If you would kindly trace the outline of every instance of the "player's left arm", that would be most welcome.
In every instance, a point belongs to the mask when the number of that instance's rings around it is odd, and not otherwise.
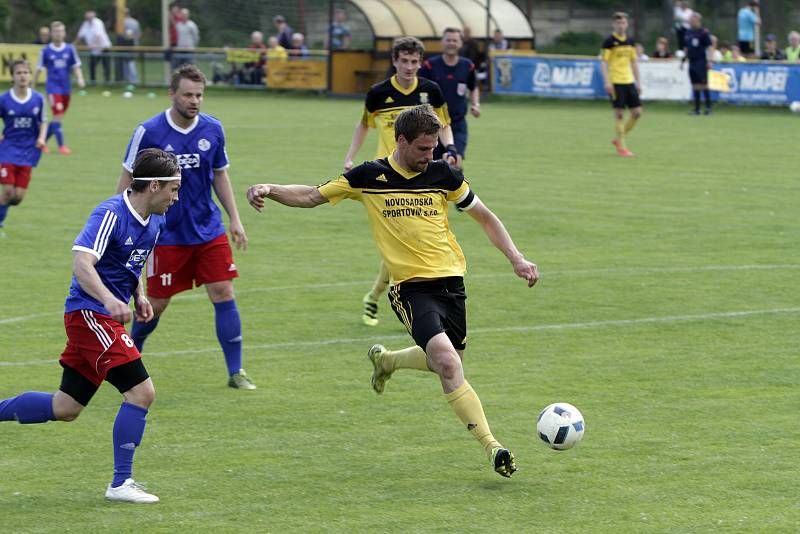
[[[44,108],[40,111],[42,118],[39,133],[35,143],[36,148],[43,149],[46,145],[46,137],[48,126],[48,122],[46,119]]]
[[[246,249],[248,240],[244,229],[240,219],[234,196],[232,185],[226,169],[214,170],[214,178],[213,187],[217,196],[228,215],[230,220],[230,232],[237,249]]]
[[[79,87],[84,89],[85,85],[85,82],[80,64],[75,64],[72,69]]]
[[[633,74],[637,91],[640,95],[642,92],[642,88],[640,78],[640,74],[637,60],[634,56],[631,61],[631,67]]]
[[[497,216],[483,204],[481,200],[476,198],[473,206],[466,211],[479,223],[490,240],[507,258],[512,265],[516,275],[528,281],[528,287],[532,287],[540,279],[537,265],[527,260],[517,248],[505,227]]]
[[[145,292],[145,271],[143,270],[140,277],[139,282],[133,294],[133,298],[135,307],[135,319],[139,322],[148,322],[153,319],[154,315],[153,309],[151,304],[147,298]]]

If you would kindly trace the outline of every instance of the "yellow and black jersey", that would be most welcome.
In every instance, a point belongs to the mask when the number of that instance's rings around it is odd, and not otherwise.
[[[461,209],[470,210],[477,202],[477,198],[472,192],[462,174],[441,160],[431,161],[423,173],[405,171],[390,157],[363,163],[336,179],[319,186],[320,193],[333,204],[347,198],[362,202],[366,208],[375,241],[391,276],[392,283],[396,284],[414,278],[438,278],[452,276],[463,276],[466,266],[464,255],[449,227],[448,218],[448,201],[455,202]]]
[[[632,67],[631,65],[636,59],[635,43],[633,39],[629,37],[623,37],[613,33],[603,42],[602,49],[602,59],[608,63],[609,79],[610,83],[615,84],[631,84],[635,83]]]
[[[408,89],[404,89],[396,80],[396,75],[372,86],[366,95],[364,112],[362,118],[362,123],[371,128],[379,128],[379,143],[375,159],[387,157],[394,151],[396,144],[394,132],[394,123],[397,116],[405,109],[427,103],[432,106],[445,126],[450,124],[450,120],[442,92],[438,84],[425,78],[416,78],[414,82]]]

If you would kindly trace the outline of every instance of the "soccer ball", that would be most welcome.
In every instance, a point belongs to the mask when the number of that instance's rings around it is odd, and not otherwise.
[[[792,112],[796,113],[800,113],[800,101],[794,101],[790,103],[789,108]]]
[[[560,450],[566,450],[571,448],[581,440],[584,434],[585,425],[583,416],[575,406],[567,403],[554,403],[549,405],[540,412],[537,421],[537,433],[544,444],[553,449]]]
[[[125,98],[131,98],[133,97],[133,93],[130,91],[126,91],[122,93],[122,97]]]

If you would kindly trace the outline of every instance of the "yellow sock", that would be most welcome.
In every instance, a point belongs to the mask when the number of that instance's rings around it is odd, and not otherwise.
[[[621,148],[626,148],[625,141],[625,126],[622,119],[618,119],[615,123],[615,129],[619,143]]]
[[[384,262],[382,260],[379,267],[378,274],[372,288],[369,293],[369,295],[373,301],[378,301],[385,292],[389,284],[390,278],[388,270]]]
[[[416,369],[422,371],[430,372],[432,370],[428,367],[426,354],[421,347],[417,345],[396,351],[387,351],[383,357],[383,366],[386,371],[394,371],[398,369]]]
[[[487,421],[479,398],[468,382],[465,381],[462,385],[452,392],[445,395],[445,398],[457,415],[483,447],[487,455],[490,455],[493,448],[501,446],[492,434]]]
[[[635,126],[638,120],[638,117],[635,117],[631,115],[625,125],[624,129],[625,133],[627,133],[631,131]]]

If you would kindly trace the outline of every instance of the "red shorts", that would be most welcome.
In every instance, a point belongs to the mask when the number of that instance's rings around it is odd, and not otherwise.
[[[32,166],[17,165],[8,163],[0,163],[0,184],[11,185],[20,188],[27,189],[31,179]]]
[[[168,298],[178,293],[203,284],[229,280],[239,276],[233,260],[232,250],[226,235],[222,234],[209,242],[197,245],[157,245],[147,262],[147,295],[156,298]]]
[[[66,313],[64,317],[66,333],[68,338],[66,347],[60,358],[60,362],[78,372],[98,387],[103,383],[109,370],[113,368],[142,358],[139,352],[122,324],[105,315],[89,310],[79,310]]]
[[[70,102],[70,95],[54,94],[48,94],[49,101],[53,115],[60,115],[64,114],[67,110],[69,106]]]

